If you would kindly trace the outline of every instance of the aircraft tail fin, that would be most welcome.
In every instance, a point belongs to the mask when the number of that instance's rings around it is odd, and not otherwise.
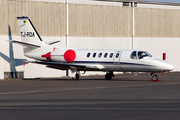
[[[41,46],[44,46],[45,44],[42,40],[40,36],[33,25],[31,21],[28,17],[17,17],[18,24],[19,28],[20,35],[22,42],[28,43]],[[26,46],[25,43],[24,46]]]
[[[40,36],[33,25],[31,21],[28,17],[17,17],[17,21],[18,23],[19,29],[21,40],[22,41],[18,41],[14,40],[10,42],[17,43],[23,45],[24,54],[27,56],[31,57],[33,53],[37,54],[39,51],[43,51],[40,49],[43,48],[43,50],[46,46],[47,48],[47,44],[45,44],[42,40]]]

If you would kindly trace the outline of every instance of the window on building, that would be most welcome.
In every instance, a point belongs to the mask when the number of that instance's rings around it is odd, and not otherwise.
[[[137,2],[134,2],[134,7],[137,7]],[[131,7],[133,7],[133,1],[131,4]]]
[[[129,7],[129,2],[123,2],[123,6]]]

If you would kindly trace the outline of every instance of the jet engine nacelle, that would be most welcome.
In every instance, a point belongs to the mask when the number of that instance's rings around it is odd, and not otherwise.
[[[48,61],[49,60],[57,62],[73,62],[75,59],[76,58],[76,54],[74,50],[70,49],[68,50],[59,50],[50,52],[41,56],[41,57],[45,57]]]

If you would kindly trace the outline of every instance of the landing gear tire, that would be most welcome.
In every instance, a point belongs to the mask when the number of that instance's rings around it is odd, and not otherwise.
[[[112,77],[108,72],[105,76],[106,81],[107,80],[111,80],[112,78]]]
[[[73,80],[79,80],[80,76],[80,75],[81,74],[77,73],[76,72],[75,77],[72,77]]]
[[[154,82],[157,81],[158,77],[155,73],[151,73],[152,79]]]
[[[114,75],[112,71],[108,72],[110,73],[106,73],[105,78],[107,80],[111,80],[112,78],[113,76],[114,78]]]

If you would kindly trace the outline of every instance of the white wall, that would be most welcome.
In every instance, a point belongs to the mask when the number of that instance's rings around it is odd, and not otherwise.
[[[0,51],[0,79],[4,79],[4,72],[24,71],[24,77],[27,78],[44,77],[56,77],[65,76],[65,72],[48,68],[42,65],[32,64],[26,64],[24,68],[23,64],[23,61],[29,61],[34,60],[29,58],[28,58],[24,56],[23,49],[23,48],[21,45],[15,44],[10,43],[5,40],[9,40],[9,37],[7,36],[0,36],[0,46],[1,44]],[[58,45],[56,46],[65,47],[65,38],[55,37],[42,37],[42,39],[46,42],[56,40],[61,40],[61,42],[56,44]],[[12,36],[12,40],[20,40],[20,37],[18,36]],[[21,64],[17,66],[16,66],[17,64]],[[13,46],[13,50],[12,48]]]
[[[102,38],[98,37],[69,37],[69,44],[68,46],[70,47],[84,49],[131,49],[132,43],[131,45],[132,41],[131,43],[132,38],[121,38],[111,37],[105,38],[107,37]]]

